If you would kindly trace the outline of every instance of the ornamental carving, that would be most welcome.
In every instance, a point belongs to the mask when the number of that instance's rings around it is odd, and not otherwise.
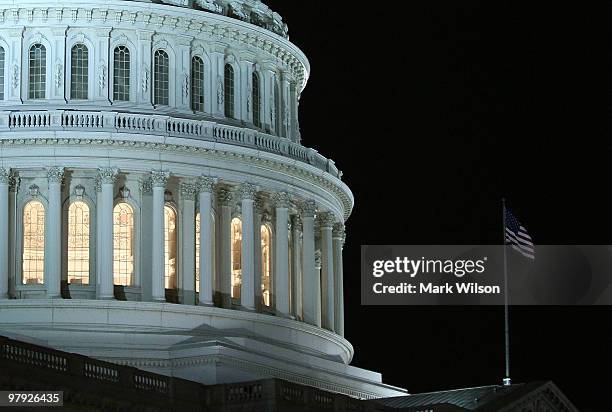
[[[198,181],[198,185],[200,193],[212,193],[214,189],[215,183],[215,179],[211,177],[205,176],[201,176]]]
[[[98,177],[101,184],[114,184],[117,178],[119,172],[118,169],[114,168],[99,168],[98,171]]]
[[[145,65],[142,70],[141,75],[141,85],[142,93],[145,94],[148,92],[149,84],[149,80],[150,74],[148,66]]]
[[[258,190],[257,186],[254,185],[249,183],[245,183],[240,186],[240,194],[242,199],[247,199],[254,200],[257,194]]]
[[[51,167],[47,169],[47,178],[49,183],[62,183],[62,182],[64,175],[64,168],[62,167]]]
[[[194,201],[198,192],[198,185],[194,183],[183,182],[180,186],[180,190],[181,198],[186,200],[190,200]]]
[[[314,201],[305,201],[300,204],[300,213],[302,218],[307,217],[314,217],[317,209],[316,204]]]
[[[60,88],[62,85],[64,75],[63,66],[59,61],[56,63],[55,70],[55,84],[56,88]]]
[[[228,190],[226,188],[222,188],[218,190],[217,194],[217,198],[220,204],[224,206],[229,206],[231,203],[233,199],[232,193]]]
[[[12,69],[12,85],[13,89],[17,89],[19,87],[20,81],[20,69],[18,65],[17,64],[13,64]]]
[[[151,180],[149,176],[147,176],[140,179],[139,180],[139,186],[141,193],[148,193],[152,192],[152,184]]]
[[[223,77],[219,76],[217,84],[217,102],[218,104],[220,109],[223,107],[224,103],[224,84]]]
[[[335,222],[335,219],[333,214],[328,212],[323,212],[325,213],[319,213],[317,217],[318,219],[319,224],[321,228],[325,228],[332,229]]]
[[[99,74],[99,85],[100,91],[104,91],[106,87],[107,81],[107,77],[108,73],[107,72],[107,68],[104,62],[101,62],[99,66],[100,69]]]
[[[6,169],[2,167],[1,169],[0,167],[0,184],[9,185],[11,180],[11,173],[10,169]]]
[[[289,208],[291,204],[291,197],[288,193],[284,192],[277,192],[273,197],[273,201],[277,209],[278,208]]]
[[[152,170],[150,177],[152,186],[155,188],[156,187],[165,187],[166,184],[170,176],[170,172],[162,170],[154,170],[153,172]]]
[[[183,73],[183,97],[187,100],[189,96],[190,90],[190,78],[188,73]]]
[[[80,184],[76,186],[74,190],[74,194],[77,198],[82,199],[85,193],[85,187],[82,185]]]

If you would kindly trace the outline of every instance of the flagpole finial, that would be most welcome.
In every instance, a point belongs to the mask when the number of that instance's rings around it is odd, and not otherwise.
[[[503,381],[503,386],[511,386],[511,378],[504,378]]]

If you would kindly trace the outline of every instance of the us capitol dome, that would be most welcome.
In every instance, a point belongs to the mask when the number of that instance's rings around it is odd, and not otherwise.
[[[353,208],[353,197],[334,162],[301,143],[297,106],[311,70],[306,56],[290,41],[283,18],[258,0],[83,1],[1,0],[0,9],[0,333],[102,360],[209,384],[276,378],[360,398],[400,395],[406,392],[382,383],[380,374],[350,366],[354,348],[344,337],[342,250],[345,238],[344,223]]]

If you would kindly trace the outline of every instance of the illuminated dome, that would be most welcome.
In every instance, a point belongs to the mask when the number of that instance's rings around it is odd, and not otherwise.
[[[298,100],[308,78],[309,64],[303,53],[288,40],[282,18],[258,1],[56,1],[25,0],[0,2],[0,333],[34,340],[59,349],[205,383],[235,382],[274,377],[365,398],[404,393],[381,383],[381,375],[349,366],[354,350],[344,336],[342,251],[345,221],[351,213],[353,198],[334,162],[301,143],[298,118]]]

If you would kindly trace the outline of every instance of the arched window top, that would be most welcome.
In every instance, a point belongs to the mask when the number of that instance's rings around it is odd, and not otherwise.
[[[114,284],[128,286],[132,284],[134,271],[134,210],[132,206],[124,201],[116,205],[113,210],[113,231],[114,263],[113,267],[114,275]]]
[[[242,275],[242,264],[241,260],[242,254],[242,221],[238,218],[234,218],[231,222],[231,297],[234,299],[240,299],[241,295]]]
[[[165,50],[157,49],[154,54],[154,104],[159,105],[169,105],[169,59],[168,54]]]
[[[22,268],[22,280],[23,284],[44,284],[44,260],[45,238],[45,209],[43,204],[37,200],[31,200],[24,206],[23,215],[23,245]]]
[[[175,209],[169,205],[165,205],[164,209],[165,257],[165,289],[175,289],[177,286],[177,215]]]
[[[224,72],[224,91],[225,113],[225,117],[230,118],[234,118],[235,114],[234,96],[235,94],[234,85],[235,87],[234,69],[231,64],[226,64]]]
[[[258,72],[252,72],[252,96],[253,124],[257,127],[261,127],[261,101],[260,80]]]
[[[130,51],[128,47],[124,45],[115,46],[114,53],[113,76],[113,101],[130,101],[130,95]]]
[[[88,99],[88,81],[89,59],[88,49],[86,45],[81,43],[77,43],[71,48],[71,91],[70,95],[71,99],[80,100],[84,100]]]
[[[202,58],[198,56],[194,56],[192,59],[192,69],[191,84],[192,88],[191,92],[192,100],[191,102],[192,110],[196,112],[202,112],[205,110],[204,103],[204,92],[205,72],[204,63]]]
[[[268,307],[271,306],[271,295],[272,297],[271,288],[271,229],[266,225],[261,225],[261,242],[262,270],[261,287],[263,304]]]
[[[89,284],[90,254],[90,210],[88,205],[82,201],[75,201],[70,204],[68,214],[68,282],[72,284]]]
[[[30,99],[44,99],[46,95],[46,50],[45,46],[39,43],[35,43],[30,47],[29,54],[29,74],[28,85],[29,91],[28,95]]]

